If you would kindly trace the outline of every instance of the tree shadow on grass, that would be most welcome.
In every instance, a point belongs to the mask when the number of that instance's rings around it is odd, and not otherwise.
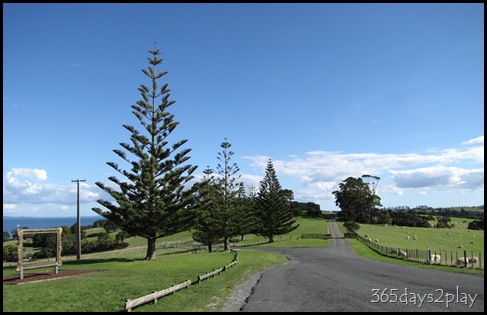
[[[109,263],[116,262],[128,262],[141,261],[145,259],[120,258],[99,258],[95,259],[91,258],[92,259],[85,259],[69,261],[63,261],[63,265],[68,266],[88,265],[91,264]]]

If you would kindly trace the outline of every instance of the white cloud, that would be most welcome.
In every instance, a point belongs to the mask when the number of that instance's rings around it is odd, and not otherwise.
[[[43,204],[47,203],[60,204],[72,204],[77,201],[77,189],[76,185],[63,185],[44,183],[47,178],[47,171],[38,169],[19,168],[15,168],[5,174],[7,179],[4,183],[3,188],[3,197],[5,204],[17,204],[22,203]],[[87,202],[96,201],[99,197],[98,187],[82,183],[80,186],[80,202]]]
[[[484,163],[484,146],[478,146],[476,147],[472,147],[466,150],[450,149],[443,150],[440,154],[445,157],[445,162],[449,163],[463,161],[470,161],[480,163]]]
[[[295,199],[320,203],[334,201],[333,191],[338,189],[338,184],[349,177],[361,177],[364,173],[381,177],[377,191],[379,195],[401,196],[406,197],[403,189],[412,188],[432,189],[444,191],[483,191],[484,173],[483,167],[484,157],[484,149],[482,145],[459,149],[431,150],[424,154],[417,153],[397,154],[363,153],[348,153],[324,151],[311,151],[301,157],[296,155],[291,156],[287,159],[276,160],[272,159],[277,175],[281,182],[287,178],[299,181],[301,187],[293,190],[295,194]],[[269,156],[246,156],[251,166],[257,169],[265,169]],[[468,143],[480,143],[480,137]]]
[[[480,143],[484,143],[484,137],[483,135],[476,138],[472,139],[471,139],[467,141],[462,143],[463,144],[467,145]]]
[[[243,157],[243,161],[249,161],[245,174],[241,172],[240,181],[244,182],[246,188],[253,187],[257,189],[264,176],[267,163],[270,158],[283,188],[292,190],[296,201],[313,202],[320,204],[323,209],[334,209],[335,201],[332,192],[339,189],[338,185],[350,176],[357,177],[367,174],[381,177],[376,191],[386,207],[391,205],[383,202],[395,202],[392,206],[401,205],[415,206],[417,197],[427,198],[441,198],[455,201],[453,196],[475,193],[476,204],[483,204],[484,174],[484,153],[483,136],[464,142],[477,145],[461,148],[436,149],[421,153],[394,154],[386,153],[349,153],[326,151],[310,151],[301,156],[297,155],[290,156],[286,159],[275,159],[261,155]],[[77,184],[65,185],[46,183],[47,171],[40,169],[14,168],[7,172],[3,187],[4,210],[13,213],[27,212],[32,213],[39,211],[34,205],[42,206],[53,205],[60,211],[66,211],[76,205]],[[101,199],[110,200],[110,196],[105,193],[96,186],[81,181],[80,186],[80,202],[99,206],[96,200]],[[200,180],[203,174],[196,174],[190,184]],[[438,194],[447,192],[448,196],[438,197]],[[429,201],[417,200],[423,204]],[[109,181],[107,186],[114,186]],[[91,207],[85,211],[92,212]]]
[[[47,179],[47,171],[42,169],[38,169],[20,168],[13,168],[11,172],[7,172],[7,180],[9,177],[16,176],[21,177],[30,178],[43,181]]]
[[[434,187],[440,189],[445,189],[449,190],[458,189],[474,190],[483,188],[484,173],[484,169],[463,169],[455,167],[447,167],[440,165],[438,166],[400,171],[391,170],[390,173],[392,174],[397,186],[401,188],[413,188]]]
[[[404,195],[404,191],[398,187],[394,185],[389,185],[383,190],[389,191],[393,194],[398,196],[402,196]]]
[[[252,187],[256,189],[259,189],[260,182],[263,178],[263,176],[246,174],[242,174],[240,178],[240,181],[244,183],[244,186],[248,188]]]

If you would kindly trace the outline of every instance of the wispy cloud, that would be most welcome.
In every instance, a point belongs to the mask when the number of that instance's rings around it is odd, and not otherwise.
[[[432,187],[443,190],[475,190],[483,188],[484,183],[484,169],[463,169],[455,167],[447,167],[440,165],[438,166],[400,171],[388,171],[393,175],[393,179],[397,187],[404,188],[415,188]]]
[[[286,160],[272,160],[278,176],[284,176],[298,180],[301,184],[301,189],[295,191],[295,197],[317,202],[334,199],[332,192],[338,189],[338,184],[350,176],[359,177],[365,174],[369,174],[381,177],[380,191],[396,195],[404,195],[403,189],[410,188],[434,189],[445,191],[483,191],[484,185],[484,149],[483,145],[457,149],[432,150],[424,154],[415,153],[401,154],[357,153],[350,153],[319,151],[307,152],[303,158],[295,155]],[[261,169],[265,168],[269,156],[246,156],[252,167]],[[471,144],[477,144],[483,142],[483,136],[465,142]]]
[[[416,193],[423,196],[430,190],[455,192],[484,191],[483,146],[483,136],[464,142],[477,145],[464,148],[454,148],[439,150],[431,150],[424,154],[415,153],[401,154],[359,153],[349,153],[325,151],[310,151],[301,156],[294,155],[286,159],[272,160],[280,182],[295,182],[299,183],[293,191],[296,200],[320,203],[327,200],[334,200],[333,191],[338,189],[338,184],[350,176],[359,177],[365,174],[370,174],[381,178],[378,190],[379,195],[384,194],[403,196],[406,189],[421,189]],[[77,195],[76,185],[61,185],[48,183],[48,172],[42,169],[14,168],[7,172],[3,187],[4,211],[17,214],[19,204],[41,205],[46,204],[55,204],[62,208],[72,207]],[[257,155],[242,157],[249,162],[250,169],[240,175],[240,180],[248,187],[258,188],[270,156]],[[84,203],[95,203],[99,199],[111,198],[96,186],[81,182],[80,187],[80,201]],[[200,180],[203,174],[196,174],[194,181]],[[289,189],[284,184],[283,189]]]
[[[4,209],[11,209],[12,205],[22,203],[43,204],[47,203],[64,204],[72,204],[77,197],[77,188],[71,184],[71,186],[46,183],[47,178],[47,171],[40,169],[16,168],[6,173],[6,181],[4,181],[3,189]],[[80,198],[83,202],[96,201],[100,195],[96,186],[80,183]],[[6,203],[11,205],[6,207]]]
[[[480,143],[484,143],[484,136],[479,136],[479,137],[472,139],[462,143],[463,144],[467,145]]]
[[[14,176],[29,178],[32,178],[36,180],[40,180],[43,181],[47,179],[47,173],[45,170],[41,169],[18,168],[17,168],[13,168],[11,172],[7,172],[7,179],[11,179]]]

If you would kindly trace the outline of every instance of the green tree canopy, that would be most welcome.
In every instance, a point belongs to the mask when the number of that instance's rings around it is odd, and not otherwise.
[[[221,220],[221,237],[223,238],[224,248],[225,251],[229,250],[229,242],[230,238],[239,234],[239,227],[242,211],[242,200],[245,196],[245,189],[243,183],[239,180],[241,176],[238,173],[240,170],[237,164],[231,162],[234,152],[230,150],[231,145],[225,138],[221,145],[222,151],[218,153],[218,159],[220,162],[217,166],[217,175],[215,178],[215,185],[218,191],[219,199],[218,206],[218,210]]]
[[[10,239],[10,235],[7,231],[3,231],[3,242],[4,242]]]
[[[360,225],[358,223],[351,221],[345,221],[343,225],[349,232],[354,233],[360,229]]]
[[[378,212],[375,207],[380,205],[380,197],[376,195],[371,189],[370,185],[361,178],[349,177],[341,183],[339,185],[340,190],[332,192],[335,196],[336,200],[336,204],[341,210],[340,214],[342,221],[353,221],[361,223],[374,223]],[[368,175],[366,176],[369,178],[372,176]]]
[[[105,212],[95,206],[92,210],[114,223],[130,235],[146,238],[148,242],[145,260],[154,260],[156,256],[156,239],[189,229],[192,224],[193,217],[191,207],[194,200],[194,186],[187,187],[189,181],[193,179],[193,173],[197,167],[187,163],[191,149],[182,147],[188,140],[180,140],[169,143],[170,137],[175,129],[179,124],[167,109],[176,102],[170,99],[168,84],[163,84],[159,89],[158,82],[168,72],[157,72],[157,67],[162,63],[162,59],[158,58],[159,50],[150,50],[151,55],[148,59],[150,66],[142,71],[151,81],[150,87],[142,84],[139,89],[142,99],[131,106],[134,114],[142,127],[142,132],[127,124],[122,126],[131,133],[130,143],[119,143],[124,150],[116,149],[112,151],[130,166],[130,170],[123,169],[115,162],[106,163],[126,179],[121,180],[114,176],[108,178],[111,184],[97,183],[95,184],[112,197],[115,202],[100,199],[96,202],[109,210]]]
[[[266,167],[264,179],[260,181],[259,191],[255,200],[256,206],[256,216],[258,220],[258,234],[269,238],[269,243],[274,242],[274,236],[279,235],[286,234],[296,229],[300,224],[292,225],[297,221],[293,219],[293,213],[290,206],[289,191],[282,189],[277,177],[272,161],[269,159]]]
[[[222,235],[221,232],[222,228],[221,227],[222,223],[221,216],[219,211],[221,202],[218,188],[215,183],[215,177],[212,175],[213,171],[209,166],[202,172],[205,174],[203,178],[198,184],[198,189],[195,194],[198,205],[197,215],[193,229],[192,236],[195,241],[200,242],[208,246],[208,251],[212,253],[212,246],[216,244],[220,239]]]
[[[231,144],[225,139],[221,144],[222,151],[218,153],[217,157],[220,162],[217,166],[217,172],[213,175],[213,170],[208,167],[205,171],[205,176],[199,186],[199,191],[197,195],[198,205],[198,216],[193,234],[193,239],[208,245],[211,252],[211,245],[222,239],[224,246],[224,250],[229,250],[229,242],[232,237],[240,234],[243,239],[243,235],[250,233],[254,226],[253,215],[253,210],[251,206],[251,199],[246,196],[243,182],[239,181],[240,175],[238,175],[239,169],[236,163],[230,162],[234,152],[230,150]]]

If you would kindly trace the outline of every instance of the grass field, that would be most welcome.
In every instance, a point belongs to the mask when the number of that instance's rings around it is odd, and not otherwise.
[[[475,250],[475,254],[480,250],[482,254],[482,266],[484,266],[484,231],[474,231],[468,232],[465,227],[458,226],[454,229],[449,229],[450,233],[454,237],[445,240],[446,229],[444,230],[433,228],[428,229],[407,227],[403,229],[388,226],[374,225],[361,225],[361,228],[357,231],[359,235],[363,236],[368,235],[372,240],[378,239],[381,245],[389,247],[405,249],[430,249],[434,252],[434,249],[453,250],[454,245],[450,245],[452,239],[459,239],[464,240],[463,237],[458,237],[458,232],[465,234],[469,234],[474,233],[476,241],[478,247],[472,247],[466,248],[470,251]],[[452,272],[470,273],[484,275],[484,269],[468,269],[461,267],[449,266],[426,264],[407,260],[397,257],[392,257],[383,255],[373,250],[368,246],[356,239],[347,239],[347,242],[352,243],[352,250],[362,257],[412,267],[434,269]],[[337,222],[342,232],[347,231],[341,222]],[[408,235],[417,235],[417,240],[407,239]],[[408,234],[407,231],[417,233],[415,234]],[[458,249],[459,253],[464,249]],[[415,246],[424,246],[421,248]]]
[[[484,250],[484,231],[478,230],[467,230],[464,221],[459,219],[454,228],[449,229],[427,228],[391,226],[369,225],[361,224],[360,229],[356,232],[360,235],[373,240],[378,239],[380,245],[408,249],[440,250],[455,251],[461,251],[465,250],[468,252],[472,251],[477,252]],[[417,240],[412,239],[415,234],[417,236]]]
[[[3,285],[3,312],[69,312],[80,311],[115,312],[123,310],[125,299],[134,299],[188,280],[196,282],[187,289],[180,290],[173,295],[162,298],[155,304],[150,303],[134,308],[132,312],[169,312],[220,311],[226,301],[238,284],[242,283],[251,275],[287,261],[284,256],[242,247],[239,251],[237,264],[216,277],[203,281],[199,286],[196,280],[198,275],[205,274],[232,262],[233,254],[218,250],[212,253],[189,254],[180,248],[171,248],[164,246],[173,243],[192,243],[191,232],[183,232],[170,237],[159,239],[157,246],[157,261],[144,261],[147,243],[146,239],[134,237],[126,240],[130,245],[126,249],[101,253],[83,254],[81,261],[77,261],[75,256],[63,257],[63,269],[90,269],[98,272],[74,277],[20,285]],[[358,232],[379,239],[382,243],[407,242],[407,232],[414,233],[419,237],[415,244],[423,246],[445,247],[451,243],[455,245],[470,236],[476,235],[474,243],[483,249],[483,231],[473,231],[469,233],[463,226],[459,225],[450,231],[451,238],[447,238],[446,231],[435,229],[399,228],[379,226],[362,226]],[[311,247],[328,246],[332,240],[312,239],[299,239],[300,234],[328,234],[327,223],[324,219],[310,219],[298,218],[299,228],[288,235],[283,236],[271,244],[259,244],[264,240],[254,235],[246,235],[243,242],[237,242],[236,245],[257,244],[252,246],[293,247]],[[421,268],[431,268],[450,271],[483,274],[483,270],[474,270],[462,268],[426,265],[382,256],[357,240],[347,239],[352,245],[353,250],[363,257]],[[15,264],[4,264],[3,275],[16,274]],[[101,231],[88,231],[88,235],[94,235]],[[342,232],[346,232],[345,228],[339,223]],[[454,233],[461,234],[461,238]]]

